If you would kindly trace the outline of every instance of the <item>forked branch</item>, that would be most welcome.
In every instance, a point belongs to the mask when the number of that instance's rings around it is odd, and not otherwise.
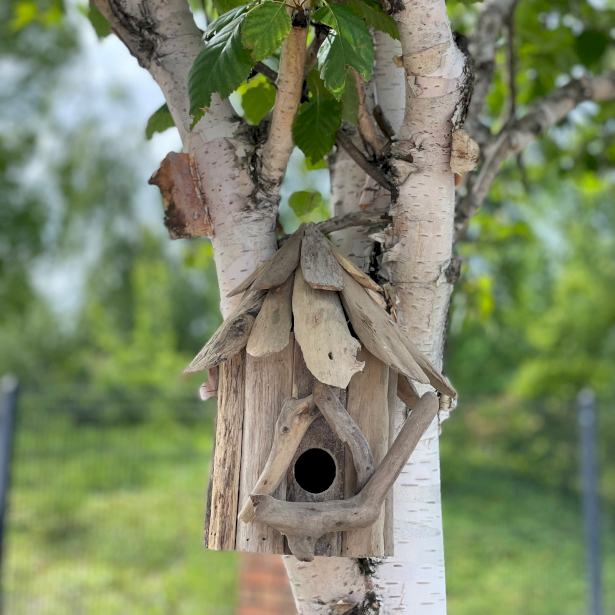
[[[363,490],[357,495],[348,500],[335,500],[323,502],[282,502],[268,495],[251,495],[255,521],[264,523],[286,535],[291,552],[301,561],[312,561],[314,557],[314,547],[319,537],[328,532],[349,530],[367,527],[374,523],[380,514],[383,501],[417,445],[421,437],[436,416],[439,405],[437,396],[430,392],[423,395],[412,411],[385,457]]]

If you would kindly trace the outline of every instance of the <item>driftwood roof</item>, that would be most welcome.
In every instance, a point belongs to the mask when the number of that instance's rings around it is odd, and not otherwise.
[[[307,367],[319,382],[345,389],[353,374],[363,369],[363,364],[355,358],[362,344],[375,356],[398,372],[415,381],[431,385],[442,393],[453,397],[457,394],[448,381],[427,359],[381,305],[380,286],[339,253],[314,224],[301,226],[272,257],[259,267],[228,296],[246,293],[242,301],[184,371],[195,372],[211,368],[235,355],[245,347],[250,355],[260,357],[278,352],[288,345],[292,330],[301,348]]]

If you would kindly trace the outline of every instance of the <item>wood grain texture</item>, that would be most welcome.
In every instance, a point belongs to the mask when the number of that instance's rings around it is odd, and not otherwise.
[[[314,402],[313,395],[302,399],[289,398],[285,401],[275,426],[274,442],[265,467],[250,494],[270,494],[277,488],[288,470],[298,447],[308,428],[319,415],[319,411]],[[253,520],[254,513],[251,501],[248,497],[239,515],[240,520],[247,523]]]
[[[400,431],[398,436],[366,486],[359,494],[348,500],[339,500],[320,502],[286,502],[275,499],[270,496],[255,495],[251,497],[255,510],[255,519],[275,528],[287,537],[289,546],[294,555],[302,561],[312,561],[314,557],[314,547],[321,535],[334,530],[346,531],[369,527],[378,519],[385,498],[423,435],[437,414],[439,405],[437,396],[432,392],[427,392],[422,397]]]
[[[291,273],[287,280],[279,286],[272,288],[268,291],[263,304],[252,329],[246,348],[248,354],[255,357],[263,357],[283,350],[289,342],[292,325],[292,296],[294,281],[294,273]]]
[[[304,225],[301,225],[299,228],[269,260],[265,262],[265,267],[255,280],[252,286],[252,290],[257,290],[268,289],[283,284],[294,270],[298,267],[300,259],[301,245],[304,233]]]
[[[235,546],[236,525],[242,446],[245,394],[245,353],[242,351],[221,365],[219,371],[217,419],[211,482],[211,497],[208,514],[208,526],[207,545],[210,549],[221,550],[233,550]]]
[[[196,372],[211,368],[236,355],[246,346],[257,315],[264,301],[265,292],[255,292],[248,295],[237,307],[222,324],[203,348],[185,370],[185,373]]]
[[[274,441],[275,425],[284,402],[292,393],[292,367],[294,343],[290,343],[285,349],[278,353],[261,358],[256,358],[246,354],[246,381],[254,383],[250,390],[246,388],[240,480],[239,485],[239,501],[243,503],[247,500],[266,464]],[[258,522],[246,523],[238,523],[235,548],[239,550],[266,553],[283,553],[284,540],[278,532]],[[285,480],[274,493],[274,497],[284,499],[286,489]]]
[[[313,288],[325,290],[341,290],[344,284],[340,265],[333,252],[333,246],[319,230],[311,223],[306,227],[301,249],[301,267],[304,279]]]
[[[397,371],[413,379],[425,384],[430,383],[427,377],[422,371],[400,338],[399,328],[385,311],[373,301],[362,286],[351,277],[348,273],[344,272],[345,286],[341,293],[342,301],[346,312],[358,337],[368,350],[384,363],[392,367]]]
[[[318,416],[308,429],[297,450],[291,462],[287,475],[287,489],[286,500],[291,501],[324,501],[330,499],[342,499],[344,491],[343,471],[344,465],[344,447],[331,430],[324,417]],[[335,481],[327,491],[319,494],[311,494],[302,489],[295,480],[294,471],[294,466],[298,458],[302,453],[311,448],[322,448],[331,454],[337,465],[338,471]],[[315,379],[305,364],[300,346],[296,342],[294,355],[293,396],[303,397],[312,393],[315,383]],[[317,542],[315,548],[315,554],[322,556],[342,556],[342,532],[333,532],[324,534]],[[345,404],[345,391],[341,390],[337,393],[342,399]],[[292,553],[286,545],[286,553]]]
[[[366,288],[378,293],[382,293],[382,288],[373,280],[368,276],[353,263],[345,257],[331,244],[332,251],[339,264],[343,267],[345,271],[351,275],[356,281]]]
[[[365,485],[375,470],[374,458],[366,437],[329,386],[316,381],[313,396],[314,400],[333,432],[342,443],[347,444],[351,454],[353,467],[356,477],[356,492],[360,491]]]
[[[302,271],[297,269],[295,276],[292,304],[294,319],[294,330],[297,341],[301,347],[305,362],[311,373],[320,381],[331,386],[345,388],[353,374],[362,369],[363,364],[355,359],[360,346],[359,342],[349,332],[343,310],[337,293],[313,288],[304,281]],[[353,284],[358,285],[347,273]]]
[[[363,348],[357,357],[365,362],[364,370],[354,375],[349,384],[348,393],[347,410],[363,433],[371,449],[376,467],[382,462],[389,448],[389,412],[388,397],[389,367]],[[381,557],[385,555],[385,506],[383,505],[377,520],[371,527],[345,532],[344,555],[350,557]],[[348,499],[361,491],[362,485],[358,482],[353,493],[346,489],[345,498]],[[346,463],[346,478],[348,483],[354,469]]]
[[[395,520],[394,503],[394,489],[391,489],[385,499],[384,549],[386,557],[390,557],[395,555],[395,547],[394,524]],[[395,415],[397,403],[398,378],[406,378],[399,375],[394,369],[389,369],[388,396],[389,430],[389,448],[395,440]]]
[[[398,377],[397,392],[397,397],[405,404],[407,408],[412,409],[419,400],[420,396],[412,384],[403,376]]]

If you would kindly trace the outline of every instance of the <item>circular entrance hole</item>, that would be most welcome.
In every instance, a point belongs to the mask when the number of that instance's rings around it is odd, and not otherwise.
[[[310,493],[317,494],[326,491],[334,482],[336,475],[336,465],[332,456],[325,450],[318,448],[312,448],[301,454],[295,463],[294,470],[295,479],[301,488]]]

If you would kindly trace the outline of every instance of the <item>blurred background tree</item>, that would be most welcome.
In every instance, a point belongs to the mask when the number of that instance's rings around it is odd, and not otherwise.
[[[144,183],[166,151],[177,145],[172,128],[146,142],[144,125],[161,100],[143,105],[126,86],[108,77],[126,69],[107,60],[107,76],[85,75],[83,59],[113,45],[110,38],[98,43],[84,6],[58,1],[6,0],[0,7],[0,177],[2,208],[0,223],[0,371],[18,374],[24,390],[17,446],[4,590],[15,597],[11,613],[179,613],[230,612],[235,595],[233,554],[212,560],[200,547],[201,518],[212,429],[212,410],[196,401],[197,380],[183,381],[181,371],[220,321],[211,245],[205,240],[168,242],[158,192]],[[501,613],[582,613],[584,597],[583,562],[578,505],[575,396],[582,387],[594,387],[600,401],[600,449],[604,503],[607,606],[615,608],[615,556],[613,534],[615,503],[615,234],[615,104],[584,103],[519,157],[508,160],[458,250],[465,262],[453,303],[445,368],[460,392],[460,406],[445,425],[441,443],[450,613]],[[507,38],[514,46],[501,39],[485,122],[496,130],[537,97],[575,77],[615,69],[615,6],[610,1],[585,3],[522,0]],[[290,231],[301,220],[326,215],[328,204],[323,178],[297,154],[292,165],[293,181],[319,195],[301,204],[283,202],[282,221]],[[476,6],[452,1],[448,9],[455,29],[468,32],[476,21]],[[146,511],[151,520],[144,528],[137,510]],[[212,16],[219,7],[205,3]],[[113,113],[102,111],[111,100]]]

